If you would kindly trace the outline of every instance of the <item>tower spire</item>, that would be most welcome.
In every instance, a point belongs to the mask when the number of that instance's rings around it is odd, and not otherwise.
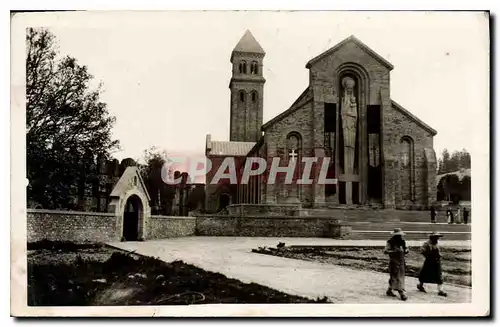
[[[265,54],[265,52],[253,35],[248,28],[233,50],[233,52],[252,53]]]

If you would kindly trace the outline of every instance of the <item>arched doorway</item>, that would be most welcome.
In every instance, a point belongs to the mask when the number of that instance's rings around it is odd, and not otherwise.
[[[143,212],[142,202],[140,198],[136,195],[131,195],[127,200],[125,206],[123,216],[123,234],[122,236],[124,241],[136,241],[140,238],[139,232],[140,230],[141,216]]]
[[[225,193],[224,193],[220,195],[219,200],[219,211],[223,210],[224,209],[229,205],[231,204],[231,198],[229,194]]]

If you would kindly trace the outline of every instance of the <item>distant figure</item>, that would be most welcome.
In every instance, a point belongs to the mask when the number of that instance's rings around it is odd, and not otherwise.
[[[436,223],[436,211],[434,207],[432,205],[430,209],[431,223]]]
[[[455,223],[460,224],[461,222],[461,210],[459,206],[457,209],[457,211],[455,219]]]
[[[405,255],[409,252],[406,246],[406,242],[402,237],[406,234],[399,228],[395,228],[391,234],[391,238],[387,241],[384,253],[389,255],[389,271],[390,277],[389,282],[389,286],[386,292],[387,296],[393,297],[397,296],[393,292],[394,289],[399,293],[401,300],[406,301],[407,297],[405,293]]]
[[[469,214],[469,213],[467,209],[468,208],[464,208],[463,213],[463,218],[464,224],[468,224]]]
[[[452,224],[454,223],[454,219],[452,210],[449,208],[448,207],[447,212],[448,224]]]
[[[421,292],[426,292],[424,287],[424,283],[437,284],[438,290],[438,295],[446,297],[447,295],[443,289],[443,282],[442,275],[441,258],[440,251],[438,243],[438,239],[444,235],[435,232],[429,235],[429,240],[424,243],[421,250],[422,255],[426,258],[420,272],[419,277],[419,283],[416,288]]]

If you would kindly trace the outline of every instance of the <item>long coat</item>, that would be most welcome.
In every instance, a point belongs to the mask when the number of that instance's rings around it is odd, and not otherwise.
[[[404,242],[400,244],[395,244],[389,240],[386,244],[386,246],[383,252],[389,255],[389,272],[390,276],[389,283],[389,288],[400,291],[404,291],[405,287],[405,256],[408,252],[408,251]]]
[[[420,272],[419,277],[419,282],[424,283],[443,284],[442,271],[440,250],[438,244],[433,244],[432,245],[430,241],[426,241],[422,246],[421,253],[425,256],[425,260]]]

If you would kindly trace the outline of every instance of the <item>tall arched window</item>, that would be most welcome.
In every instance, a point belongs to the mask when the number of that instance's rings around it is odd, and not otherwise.
[[[245,102],[245,100],[246,96],[244,91],[239,91],[239,101],[243,103]]]
[[[258,74],[258,65],[257,61],[252,61],[251,66],[251,68],[250,73],[256,75]]]
[[[258,99],[258,95],[256,91],[253,91],[251,95],[251,99],[253,103],[256,103]]]
[[[415,201],[414,182],[414,143],[412,138],[408,136],[403,136],[400,141],[401,148],[400,157],[400,170],[401,196],[402,200],[411,201]]]
[[[245,62],[244,60],[240,62],[239,67],[239,73],[246,74],[247,69],[246,60]]]

